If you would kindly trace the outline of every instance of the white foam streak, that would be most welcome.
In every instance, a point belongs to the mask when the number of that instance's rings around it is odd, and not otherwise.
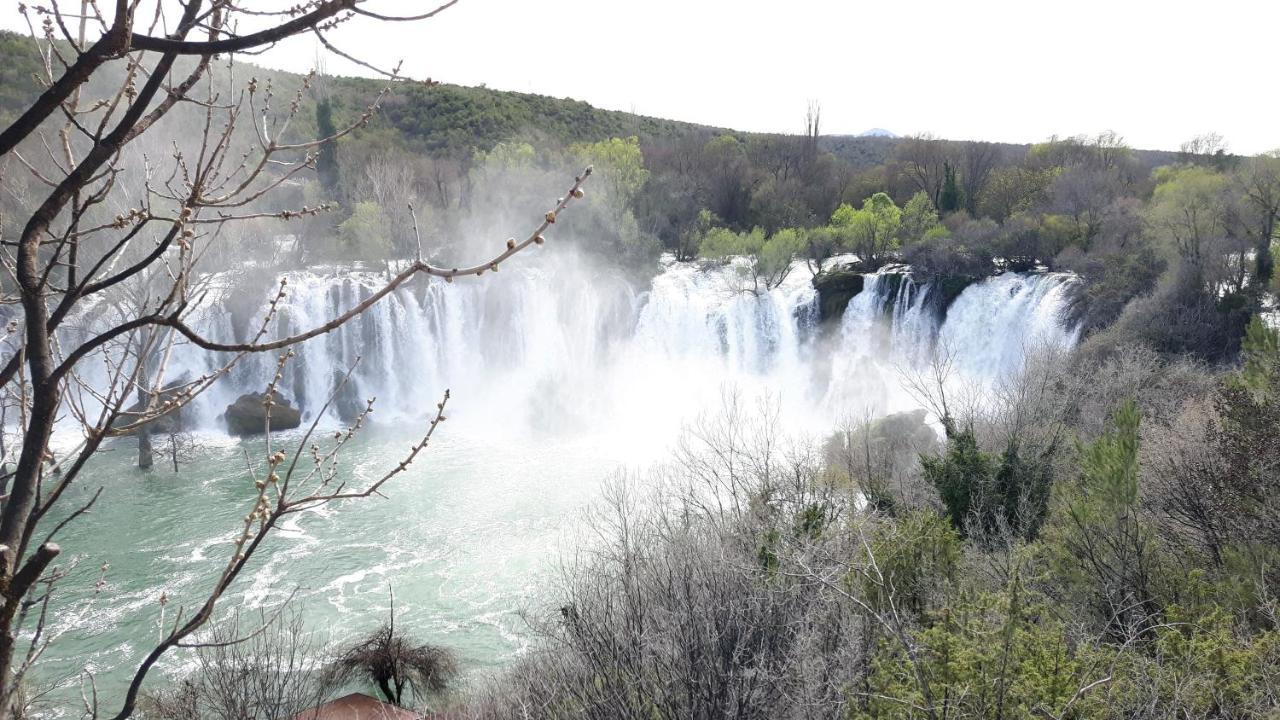
[[[309,415],[319,411],[341,375],[360,360],[351,380],[357,402],[377,397],[374,421],[421,420],[449,386],[458,400],[455,417],[479,430],[497,425],[534,436],[608,425],[621,438],[663,434],[713,404],[726,387],[777,397],[787,418],[801,429],[822,430],[844,417],[890,412],[917,405],[903,389],[902,372],[924,367],[940,346],[952,351],[966,380],[982,382],[1016,370],[1030,345],[1044,342],[1070,345],[1076,338],[1058,322],[1070,276],[1004,274],[968,286],[943,315],[933,287],[916,285],[900,268],[869,275],[836,327],[818,328],[815,296],[807,269],[799,263],[781,287],[757,294],[741,291],[740,265],[708,269],[667,260],[647,290],[638,293],[620,275],[566,259],[453,283],[421,283],[396,291],[341,329],[304,343],[287,369],[282,390]],[[379,272],[288,272],[288,292],[272,332],[282,335],[314,327],[369,296],[386,280]],[[260,391],[274,372],[273,353],[248,358],[195,405],[199,425],[216,429],[221,410],[242,392]],[[193,320],[202,331],[221,341],[244,340],[220,306],[210,303]],[[173,370],[197,375],[211,370],[224,360],[186,345],[176,352]]]

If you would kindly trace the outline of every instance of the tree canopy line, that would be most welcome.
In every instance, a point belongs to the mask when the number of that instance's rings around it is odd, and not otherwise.
[[[589,253],[635,269],[643,282],[661,251],[685,261],[745,257],[746,288],[760,292],[784,280],[793,261],[803,259],[815,275],[835,256],[851,252],[864,272],[890,262],[907,262],[918,276],[964,283],[1007,268],[1075,271],[1084,280],[1067,319],[1105,348],[1135,339],[1169,354],[1190,354],[1214,362],[1234,359],[1246,324],[1274,282],[1274,243],[1280,211],[1280,154],[1232,156],[1221,138],[1211,134],[1191,139],[1178,152],[1136,151],[1115,134],[1059,138],[1028,146],[932,138],[824,138],[819,107],[809,108],[802,135],[738,133],[590,108],[581,103],[472,87],[406,87],[389,98],[377,118],[319,152],[317,175],[291,188],[294,204],[334,203],[336,211],[306,219],[297,253],[301,262],[409,257],[417,241],[406,208],[415,205],[426,244],[448,257],[450,239],[490,230],[491,218],[530,212],[544,199],[530,188],[583,162],[594,162],[607,189],[560,229]],[[325,137],[336,117],[349,121],[369,101],[370,81],[325,77],[317,82],[314,136]]]
[[[250,104],[225,109],[283,131],[272,141],[218,130],[204,104],[163,101],[162,84],[182,99],[203,79],[224,82],[213,56],[257,47],[359,7],[350,0],[287,10],[264,35],[235,35],[235,5],[191,2],[169,37],[136,32],[124,2],[93,45],[48,23],[43,56],[27,38],[0,36],[0,105],[6,298],[23,309],[13,322],[24,339],[6,354],[4,410],[23,419],[19,449],[6,449],[0,557],[0,704],[10,717],[28,709],[24,683],[48,644],[43,611],[59,582],[57,530],[94,506],[94,494],[56,505],[119,421],[148,423],[205,390],[217,374],[168,387],[163,349],[181,337],[235,361],[248,352],[277,352],[282,373],[292,344],[328,331],[368,308],[380,294],[319,327],[273,341],[266,324],[244,343],[216,344],[183,323],[184,308],[202,289],[196,259],[227,265],[266,237],[293,236],[274,246],[278,262],[383,264],[389,293],[416,275],[482,274],[554,229],[584,251],[647,273],[663,250],[684,261],[740,262],[751,292],[777,286],[799,259],[817,276],[841,253],[855,254],[859,271],[902,260],[926,277],[978,279],[1000,268],[1073,270],[1085,280],[1072,312],[1088,340],[1073,354],[1033,353],[1022,373],[977,396],[956,396],[945,358],[910,386],[945,427],[939,439],[920,412],[849,422],[824,439],[786,438],[773,407],[751,408],[728,396],[721,416],[696,422],[641,502],[638,488],[620,481],[597,519],[603,547],[565,568],[557,607],[530,617],[535,650],[487,687],[459,700],[457,713],[474,717],[1261,718],[1280,712],[1280,334],[1258,317],[1275,295],[1274,253],[1280,209],[1280,155],[1236,157],[1213,135],[1190,140],[1178,154],[1132,150],[1116,135],[1052,139],[1029,147],[935,139],[824,138],[816,106],[798,136],[746,134],[596,110],[584,104],[476,88],[388,84],[260,71],[244,103],[279,92],[269,110]],[[359,489],[337,483],[337,455],[365,418],[314,449],[314,472],[269,444],[246,478],[248,511],[221,576],[163,631],[120,700],[85,692],[86,717],[280,717],[315,702],[338,684],[361,676],[397,704],[433,699],[457,670],[449,654],[405,637],[393,622],[339,651],[331,675],[305,672],[308,637],[295,617],[206,628],[217,602],[282,517],[323,503],[373,494],[425,449],[444,413],[443,401],[400,468]],[[75,308],[110,290],[111,327],[65,349],[52,335]],[[478,265],[444,270],[474,250],[449,238],[508,233],[511,218],[544,218],[531,235]],[[134,142],[175,169],[142,203],[122,202],[118,185],[144,165],[125,150]],[[102,354],[117,364],[100,413],[88,412],[75,368]],[[172,688],[144,680],[161,655],[184,646],[194,650],[202,672]],[[66,397],[86,439],[67,459],[47,454],[54,418]],[[165,153],[178,131],[170,112],[217,151]],[[74,70],[108,101],[95,105],[58,79]],[[260,166],[242,186],[235,163],[242,146]],[[72,139],[44,158],[40,131]],[[546,197],[568,177],[577,178],[557,203]]]
[[[404,84],[384,99],[376,116],[319,149],[315,175],[295,176],[267,201],[270,207],[330,207],[301,219],[291,255],[280,260],[302,263],[364,260],[375,264],[413,256],[420,241],[439,258],[458,251],[455,238],[491,231],[492,218],[531,212],[546,199],[529,188],[586,160],[597,164],[609,192],[590,198],[590,210],[560,228],[589,253],[632,267],[644,280],[663,250],[682,260],[748,257],[746,288],[760,292],[783,280],[793,260],[806,259],[815,275],[836,255],[852,252],[865,272],[890,261],[907,263],[924,278],[978,279],[1000,269],[1072,270],[1084,279],[1068,320],[1108,347],[1132,337],[1170,354],[1189,353],[1214,362],[1234,358],[1245,326],[1274,279],[1274,241],[1280,209],[1280,155],[1237,156],[1213,133],[1191,139],[1177,152],[1135,150],[1116,134],[1055,138],[1031,146],[932,138],[823,137],[820,108],[810,106],[800,135],[741,133],[593,108],[582,102],[477,88]],[[338,124],[358,119],[382,86],[360,78],[317,77],[286,137],[299,140],[329,137]],[[30,60],[16,49],[31,41],[7,34],[0,49],[17,60],[7,71],[15,82],[0,112],[11,114],[24,96],[17,88]],[[300,76],[262,70],[263,80],[296,85]],[[252,243],[263,230],[246,224],[239,238]],[[408,207],[420,214],[416,235]]]
[[[975,280],[1002,269],[1075,271],[1084,280],[1068,321],[1080,325],[1086,337],[1117,325],[1106,345],[1133,338],[1171,354],[1189,353],[1214,362],[1234,358],[1247,321],[1260,309],[1264,293],[1274,288],[1274,243],[1280,210],[1280,153],[1243,158],[1227,154],[1215,138],[1196,138],[1177,154],[1132,151],[1115,135],[1053,139],[1027,148],[919,137],[896,141],[866,138],[881,150],[880,162],[863,166],[824,150],[821,137],[747,135],[694,130],[683,136],[616,139],[561,146],[550,140],[502,144],[448,160],[423,160],[455,168],[453,189],[434,169],[434,198],[443,211],[451,202],[462,206],[494,159],[519,147],[528,164],[555,167],[562,155],[591,157],[608,177],[618,177],[609,199],[620,206],[611,217],[623,225],[586,228],[583,234],[608,255],[640,263],[665,250],[680,260],[718,260],[745,255],[752,290],[767,289],[781,281],[794,260],[805,259],[816,275],[834,255],[853,253],[862,271],[874,270],[887,262],[906,262],[922,277]]]

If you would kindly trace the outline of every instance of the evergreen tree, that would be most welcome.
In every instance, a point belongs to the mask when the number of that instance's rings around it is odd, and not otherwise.
[[[1028,457],[1014,441],[998,456],[982,451],[971,427],[950,434],[946,454],[936,457],[923,456],[921,460],[924,476],[935,488],[955,529],[963,535],[970,530],[978,531],[985,537],[994,538],[1006,530],[1028,539],[1034,538],[1046,515],[1051,481],[1048,466],[1041,458]]]
[[[951,434],[945,454],[936,457],[922,456],[921,463],[925,478],[935,487],[946,510],[946,514],[956,529],[963,534],[970,515],[981,502],[995,472],[995,463],[992,457],[980,449],[971,427]]]
[[[316,169],[322,186],[328,198],[335,199],[339,197],[339,168],[337,154],[337,145],[335,141],[330,140],[321,145],[316,162]],[[333,120],[331,100],[326,98],[319,101],[316,106],[316,120],[318,139],[329,138],[336,134],[337,130]]]
[[[943,214],[954,212],[960,209],[963,203],[962,191],[959,186],[957,175],[953,166],[948,161],[944,166],[944,185],[939,198],[939,209]]]

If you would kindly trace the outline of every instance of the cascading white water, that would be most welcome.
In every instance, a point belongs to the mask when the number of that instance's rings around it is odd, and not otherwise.
[[[917,285],[897,268],[869,275],[839,320],[820,325],[810,273],[798,264],[781,287],[759,294],[742,292],[741,264],[705,269],[668,260],[642,292],[615,272],[595,268],[559,252],[476,279],[411,284],[341,329],[303,343],[286,367],[281,389],[315,418],[341,373],[362,358],[352,377],[356,400],[378,397],[371,428],[343,452],[343,470],[361,480],[395,466],[447,386],[453,390],[450,421],[427,455],[383,489],[386,497],[311,511],[287,521],[226,606],[263,607],[293,597],[316,627],[330,628],[338,640],[385,617],[388,585],[395,587],[398,619],[433,641],[459,649],[468,668],[499,667],[527,642],[515,610],[536,602],[556,559],[580,546],[570,537],[582,510],[600,498],[602,481],[618,468],[637,469],[666,458],[684,423],[716,409],[729,388],[747,396],[772,395],[783,432],[818,435],[842,421],[914,407],[917,403],[903,388],[902,373],[926,367],[938,347],[949,348],[962,379],[983,384],[1015,369],[1032,344],[1075,342],[1057,318],[1073,279],[1064,275],[1001,275],[970,285],[942,313],[943,288]],[[87,666],[98,673],[99,688],[120,690],[155,631],[156,597],[190,607],[221,567],[253,486],[244,464],[261,440],[224,438],[218,416],[240,393],[261,391],[275,372],[276,353],[249,356],[191,408],[205,446],[179,470],[138,474],[133,449],[96,456],[92,476],[108,488],[91,513],[63,531],[66,545],[110,566],[119,591],[107,594],[88,616],[63,612],[55,624],[70,631],[68,652],[55,669],[70,678]],[[278,337],[314,327],[365,298],[385,281],[381,273],[320,269],[287,273],[287,295],[268,335]],[[189,321],[215,340],[238,341],[264,317],[261,309],[231,314],[240,289],[211,294]],[[166,378],[206,374],[227,360],[178,343]],[[161,668],[175,678],[190,670],[192,657],[178,653],[166,658]],[[70,505],[87,503],[98,482],[71,487]],[[276,437],[277,446],[294,447],[298,434]],[[209,285],[234,285],[229,277],[215,277]],[[331,429],[340,419],[320,416]]]
[[[818,326],[815,294],[804,266],[797,266],[780,287],[758,294],[741,291],[741,264],[710,268],[667,260],[647,290],[637,294],[620,275],[568,261],[527,266],[480,279],[425,283],[397,291],[343,328],[303,344],[287,369],[283,389],[308,414],[319,411],[342,375],[360,359],[351,381],[356,399],[377,398],[374,420],[422,417],[448,386],[458,399],[456,414],[462,421],[500,423],[534,435],[607,423],[623,434],[642,432],[653,424],[680,423],[727,387],[772,393],[800,429],[822,430],[843,417],[898,411],[916,404],[903,389],[902,373],[922,370],[941,347],[951,354],[964,381],[982,383],[1015,370],[1032,344],[1071,345],[1076,337],[1058,320],[1072,277],[1060,274],[1004,274],[969,285],[944,312],[933,286],[916,284],[900,267],[865,276],[865,285],[833,328]],[[313,327],[369,296],[385,279],[379,272],[288,272],[288,292],[274,330],[281,335]],[[249,357],[197,404],[198,424],[215,428],[220,410],[241,393],[261,390],[274,371],[274,355]],[[243,340],[216,302],[193,321],[206,333],[222,341]],[[221,359],[185,346],[177,351],[174,370],[196,375],[210,371]]]

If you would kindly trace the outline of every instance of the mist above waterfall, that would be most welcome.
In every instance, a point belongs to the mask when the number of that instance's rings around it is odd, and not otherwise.
[[[573,248],[549,246],[484,279],[464,278],[452,283],[420,280],[395,292],[340,329],[302,344],[284,372],[283,391],[309,416],[322,411],[339,423],[340,403],[328,404],[340,378],[353,367],[349,391],[360,400],[376,398],[373,422],[406,422],[424,418],[448,387],[454,395],[453,430],[546,437],[587,431],[643,444],[647,438],[666,437],[728,390],[775,398],[788,425],[799,431],[823,433],[844,417],[886,414],[919,405],[904,388],[903,375],[925,368],[940,349],[955,356],[956,381],[982,384],[1016,371],[1031,344],[1071,345],[1075,337],[1058,319],[1072,278],[1068,275],[1007,273],[969,285],[948,307],[940,307],[929,284],[918,285],[900,268],[869,275],[841,318],[821,325],[808,270],[798,265],[780,287],[758,294],[739,291],[736,267],[678,263],[667,258],[647,286]],[[368,297],[385,280],[381,272],[320,268],[287,272],[287,295],[275,320],[278,335],[313,327]],[[260,391],[274,371],[275,356],[251,356],[195,404],[198,427],[216,429],[221,408],[241,393]],[[217,299],[198,310],[197,325],[219,341],[243,340],[243,332]],[[175,372],[197,375],[212,370],[219,358],[181,346],[173,362]]]

